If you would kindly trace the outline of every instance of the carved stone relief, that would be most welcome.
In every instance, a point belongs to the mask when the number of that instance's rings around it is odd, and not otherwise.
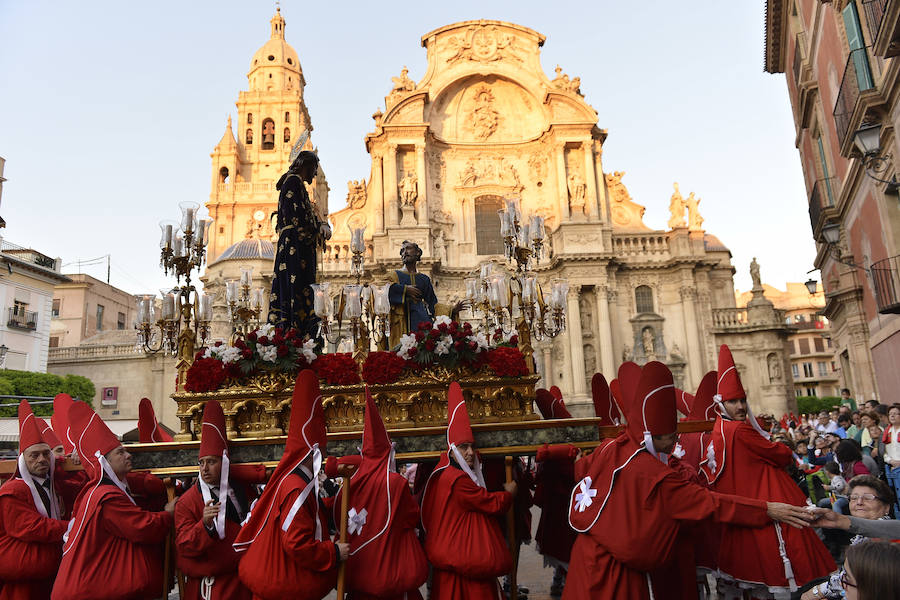
[[[496,25],[470,25],[463,35],[450,37],[447,40],[447,50],[449,55],[445,62],[451,64],[461,61],[491,62],[506,59],[518,62],[522,60],[516,53],[516,40],[514,35],[501,32]]]
[[[364,207],[367,199],[367,190],[365,180],[354,180],[348,181],[348,186],[347,205],[352,209],[360,209]]]
[[[476,138],[483,141],[488,139],[497,129],[501,116],[494,106],[495,99],[490,87],[486,85],[482,85],[476,89],[473,105],[468,119],[473,133]]]
[[[588,382],[597,371],[596,351],[593,344],[584,344],[583,349],[583,353],[585,373]]]
[[[556,76],[551,80],[551,84],[557,89],[582,95],[580,88],[580,77],[575,77],[570,79],[568,75],[564,73],[561,67],[558,64],[555,69]]]
[[[521,182],[517,169],[504,157],[479,155],[468,160],[459,176],[459,184],[465,187],[471,187],[488,184],[495,184],[521,187]]]
[[[582,293],[579,298],[579,310],[581,317],[581,328],[583,337],[593,337],[593,307],[595,303],[592,295],[587,293]]]

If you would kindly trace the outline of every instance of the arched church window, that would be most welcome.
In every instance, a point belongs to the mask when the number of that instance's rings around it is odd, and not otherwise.
[[[252,113],[248,113],[247,116],[247,122],[248,124],[252,124],[253,122],[253,115]]]
[[[500,218],[498,212],[502,207],[502,199],[498,196],[482,196],[475,199],[474,204],[476,235],[476,246],[478,255],[504,254],[504,241],[500,236]]]
[[[229,172],[228,168],[223,166],[219,171],[219,178],[221,183],[227,183],[229,178]]]
[[[286,127],[284,128],[283,137],[283,141],[288,144],[291,140],[290,133],[290,129]]]
[[[284,119],[285,123],[290,123],[290,112],[285,112],[285,117]]]
[[[275,145],[275,126],[274,121],[270,118],[266,118],[262,124],[262,140],[261,149],[266,150],[273,149]]]
[[[642,285],[635,288],[635,304],[637,313],[650,313],[654,312],[653,295],[652,288],[646,285]]]
[[[253,132],[251,128],[246,129],[245,142],[247,145],[251,145],[253,142]]]

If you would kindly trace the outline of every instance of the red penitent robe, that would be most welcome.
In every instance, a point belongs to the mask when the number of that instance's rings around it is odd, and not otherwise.
[[[241,581],[251,590],[255,598],[266,600],[279,600],[283,598],[292,598],[298,600],[322,600],[336,584],[338,558],[335,544],[329,539],[328,526],[325,514],[320,508],[317,499],[311,494],[297,512],[287,531],[282,531],[282,523],[306,484],[305,479],[293,472],[284,478],[272,505],[270,514],[266,524],[240,560],[239,572]],[[320,523],[323,541],[316,541],[316,519]]]
[[[148,512],[133,504],[124,492],[110,482],[85,488],[77,500],[71,528],[52,595],[52,600],[140,600],[160,597],[163,584],[159,548],[172,528],[173,518],[169,512]]]
[[[351,506],[360,510],[364,508],[370,509],[366,523],[363,527],[381,528],[386,525],[380,520],[381,514],[390,510],[391,518],[389,527],[378,536],[377,529],[371,532],[377,537],[366,537],[365,546],[361,547],[356,536],[351,535],[349,539],[352,554],[349,558],[346,571],[348,595],[348,600],[416,600],[422,598],[417,588],[424,583],[428,573],[428,565],[416,532],[419,521],[419,509],[409,489],[408,481],[399,474],[389,472],[387,483],[390,500],[390,507],[356,506],[356,490],[351,484]],[[385,491],[384,480],[378,482],[381,491]],[[335,499],[335,505],[340,506],[340,493]]]
[[[0,587],[0,600],[45,600],[49,598],[54,578],[59,567],[62,548],[62,538],[68,525],[67,521],[44,517],[36,509],[31,491],[23,480],[16,478],[8,481],[0,487]]]
[[[423,526],[426,532],[425,546],[426,554],[433,567],[431,600],[488,600],[500,598],[497,576],[507,573],[511,570],[511,555],[496,518],[507,512],[512,502],[512,495],[505,491],[489,492],[475,484],[468,475],[456,467],[450,466],[434,473],[427,486],[422,505]]]
[[[786,472],[785,467],[793,460],[792,451],[785,445],[768,441],[746,422],[725,420],[719,417],[714,425],[712,439],[715,467],[708,461],[703,469],[714,491],[770,501],[804,505],[807,498]],[[788,584],[782,559],[775,524],[764,528],[750,529],[730,525],[722,527],[718,566],[725,575],[741,581],[762,583],[770,587],[786,588]],[[812,528],[799,529],[781,524],[780,529],[797,585],[801,586],[814,579],[825,576],[836,569],[833,559]]]
[[[682,476],[642,449],[617,474],[606,504],[586,533],[578,535],[573,548],[563,600],[650,600],[650,572],[672,561],[676,537],[683,521],[700,521],[708,519],[738,523],[747,526],[761,526],[769,522],[764,501],[712,493],[698,485],[685,481]],[[654,597],[679,600],[682,587],[680,580],[654,580]],[[586,473],[585,468],[593,463],[594,469],[613,469],[617,466],[606,462],[601,452],[595,450],[586,466],[576,463],[576,478],[580,480]],[[607,490],[599,490],[595,502],[602,502]],[[627,443],[617,438],[616,445]]]
[[[176,505],[175,512],[175,522],[176,534],[175,543],[178,569],[185,575],[184,600],[201,600],[201,583],[204,577],[213,577],[211,592],[207,600],[250,600],[252,594],[240,581],[238,574],[238,566],[239,558],[232,545],[240,529],[240,524],[226,517],[225,522],[225,539],[220,540],[215,530],[211,532],[206,528],[202,520],[204,504],[202,493],[197,483],[182,495]]]

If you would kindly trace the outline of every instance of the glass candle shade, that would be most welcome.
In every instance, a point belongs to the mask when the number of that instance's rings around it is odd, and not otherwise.
[[[212,295],[204,293],[200,295],[199,302],[199,320],[207,322],[211,321],[213,313],[212,306]]]
[[[239,281],[235,280],[226,280],[226,301],[229,303],[233,303],[238,301],[239,295]]]
[[[477,278],[471,277],[472,278],[465,278],[466,299],[471,301],[475,301],[478,297],[480,286],[480,282]]]
[[[343,289],[344,299],[344,317],[352,319],[360,317],[362,311],[359,285],[352,284],[350,285],[345,285]]]
[[[359,227],[354,227],[347,225],[351,233],[351,239],[350,248],[353,253],[361,253],[365,252],[365,245],[364,238],[365,226]]]
[[[249,266],[240,266],[241,275],[240,282],[242,286],[250,286],[252,282],[253,267]]]
[[[186,233],[193,233],[196,226],[196,217],[199,206],[198,203],[187,201],[179,204],[182,213],[181,224],[181,229]]]
[[[174,294],[170,292],[163,296],[162,307],[162,320],[175,320],[176,298]]]
[[[374,286],[374,311],[377,316],[384,317],[388,315],[390,311],[389,292],[391,283],[390,283],[379,286]]]
[[[317,316],[321,318],[325,318],[329,315],[330,299],[327,292],[327,288],[322,284],[310,284],[313,291],[314,307],[314,311]]]
[[[170,220],[162,220],[159,224],[161,230],[160,247],[163,250],[171,249],[173,240],[174,232],[177,230],[178,226],[177,222]]]

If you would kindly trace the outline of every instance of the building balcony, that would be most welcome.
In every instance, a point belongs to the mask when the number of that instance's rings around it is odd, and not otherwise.
[[[836,186],[836,179],[832,177],[821,179],[815,182],[810,196],[809,205],[809,211],[810,221],[813,237],[817,238],[825,218],[832,215],[827,214],[826,210],[834,207],[834,198],[837,191]]]
[[[37,312],[33,311],[27,311],[17,310],[14,306],[8,309],[9,313],[8,326],[19,329],[28,330],[36,330],[37,326]]]
[[[900,314],[900,255],[878,261],[871,266],[871,272],[875,288],[875,295],[879,313],[886,314]]]
[[[50,270],[59,271],[59,266],[56,260],[32,249],[16,245],[3,239],[0,243],[0,252],[4,253],[26,262],[31,263]]]
[[[900,55],[900,0],[863,0],[863,6],[874,55],[886,58]]]
[[[863,124],[879,122],[878,110],[885,102],[875,87],[866,47],[851,51],[848,57],[836,103],[833,112],[834,121],[842,155],[849,158],[853,145],[853,135]]]

